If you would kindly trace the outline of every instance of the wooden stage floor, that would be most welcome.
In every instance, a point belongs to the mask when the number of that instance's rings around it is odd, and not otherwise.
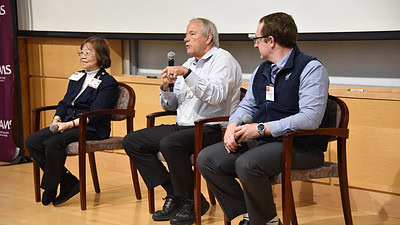
[[[170,222],[154,222],[148,212],[147,191],[143,182],[141,181],[142,200],[136,200],[131,179],[128,159],[126,155],[115,153],[97,153],[96,155],[101,191],[100,195],[95,193],[93,187],[89,170],[87,170],[87,211],[80,211],[79,194],[62,205],[55,207],[51,205],[45,206],[34,201],[32,163],[9,166],[0,166],[0,225],[38,224],[42,225],[87,224],[98,224],[102,225],[121,224],[144,225],[157,224],[162,225]],[[344,224],[343,216],[341,209],[326,208],[315,204],[307,204],[296,201],[299,224],[306,225],[331,225]],[[353,220],[355,225],[375,225],[386,224],[391,225],[400,224],[399,219],[353,211]],[[223,214],[218,204],[211,208],[202,218],[202,224],[209,225],[223,224]],[[73,174],[78,175],[77,157],[69,157],[66,164]],[[165,194],[161,188],[157,188],[155,192],[156,202],[156,209],[161,208]],[[237,218],[231,223],[234,225],[238,224],[241,218]],[[281,205],[277,201],[277,208],[281,210]],[[206,196],[208,192],[202,191]]]

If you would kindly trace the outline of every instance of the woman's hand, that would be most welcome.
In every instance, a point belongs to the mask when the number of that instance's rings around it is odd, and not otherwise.
[[[57,122],[58,128],[58,132],[62,133],[63,132],[69,129],[73,128],[73,126],[74,126],[72,121],[68,121],[70,122],[58,123]]]

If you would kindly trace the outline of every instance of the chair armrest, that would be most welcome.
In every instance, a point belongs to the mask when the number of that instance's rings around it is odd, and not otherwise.
[[[53,110],[57,108],[57,105],[53,105],[49,106],[46,106],[33,108],[32,111],[33,113],[45,111],[49,110]]]
[[[202,126],[206,123],[212,122],[216,122],[229,121],[229,116],[223,116],[221,117],[217,117],[202,119],[198,120],[194,122],[195,124],[195,126]]]
[[[334,140],[338,137],[346,139],[349,137],[349,130],[346,128],[320,128],[313,130],[303,130],[292,132],[287,133],[282,136],[283,140],[282,153],[282,184],[289,185],[289,182],[291,182],[291,170],[292,154],[293,138],[295,137],[315,135],[326,135],[331,136],[336,138],[332,140]],[[338,157],[342,155],[341,151],[338,147]],[[345,153],[345,147],[343,147],[344,155]]]
[[[195,129],[194,134],[195,132],[194,147],[194,160],[197,160],[197,157],[202,148],[203,132],[203,128],[205,123],[214,122],[230,121],[229,120],[229,116],[224,116],[220,117],[217,117],[201,119],[194,122],[195,124]]]
[[[151,113],[147,115],[146,114],[147,122],[147,128],[152,127],[154,126],[155,122],[155,118],[160,117],[166,116],[177,115],[177,112],[175,111],[159,111],[161,112],[157,112]]]
[[[40,112],[45,111],[51,110],[55,110],[57,107],[57,105],[51,105],[53,106],[49,106],[37,107],[32,109],[32,116],[31,125],[32,133],[34,133],[38,131],[40,127]]]
[[[283,138],[290,138],[302,136],[319,135],[326,135],[330,136],[346,138],[346,140],[349,136],[349,130],[344,128],[317,128],[319,129],[311,130],[303,130],[292,132],[287,133],[283,135]]]
[[[146,118],[155,118],[165,116],[173,115],[177,115],[177,112],[175,111],[159,111],[161,112],[157,112],[151,113],[147,115],[146,114]]]

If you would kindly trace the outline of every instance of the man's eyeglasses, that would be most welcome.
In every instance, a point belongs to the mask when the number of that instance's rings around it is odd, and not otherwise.
[[[256,44],[258,44],[261,39],[263,38],[267,38],[269,36],[266,36],[256,37],[256,34],[250,34],[248,35],[249,39],[254,40],[252,41]]]
[[[79,56],[86,56],[86,57],[95,55],[95,53],[87,51],[87,52],[80,51],[76,54]]]

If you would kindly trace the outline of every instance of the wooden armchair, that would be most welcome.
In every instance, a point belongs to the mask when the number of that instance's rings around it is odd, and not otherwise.
[[[342,205],[346,225],[353,225],[352,220],[348,187],[346,155],[346,140],[349,136],[348,124],[349,120],[349,113],[347,105],[343,101],[338,98],[333,96],[329,96],[328,103],[324,118],[329,120],[329,128],[320,128],[315,130],[299,131],[283,134],[282,171],[283,172],[272,178],[272,184],[282,184],[283,224],[287,225],[291,224],[296,225],[298,224],[296,215],[291,181],[298,181],[331,177],[339,177]],[[337,141],[338,163],[326,162],[322,165],[315,168],[304,170],[291,170],[292,153],[291,150],[294,137],[305,136],[310,135],[326,135],[330,136],[329,141]],[[198,154],[201,150],[202,130],[205,123],[221,121],[227,121],[229,117],[219,117],[196,121],[195,124],[195,149],[194,155],[195,165]],[[201,209],[200,194],[200,174],[198,170],[195,171],[195,193],[194,197],[195,211],[197,212]],[[225,219],[225,225],[231,223]],[[196,223],[200,225],[200,217]]]
[[[111,114],[111,121],[119,121],[126,120],[126,128],[128,133],[133,132],[133,120],[135,113],[134,107],[135,105],[135,92],[131,87],[123,83],[119,83],[119,96],[115,108],[113,109],[95,110],[79,114],[80,123],[79,128],[79,141],[69,144],[65,150],[68,156],[79,155],[79,170],[80,192],[80,196],[81,210],[86,210],[86,153],[88,153],[93,182],[96,193],[100,193],[100,189],[95,160],[95,151],[110,150],[122,149],[122,141],[123,137],[112,137],[102,140],[86,141],[87,121],[87,116],[95,114]],[[35,132],[40,129],[40,112],[48,110],[55,110],[58,106],[46,106],[32,109],[33,118],[32,121],[32,131]],[[34,182],[35,196],[36,202],[40,202],[40,171],[37,162],[33,159]],[[137,199],[141,199],[141,195],[136,166],[134,165],[133,161],[130,161],[131,171],[136,197]]]

